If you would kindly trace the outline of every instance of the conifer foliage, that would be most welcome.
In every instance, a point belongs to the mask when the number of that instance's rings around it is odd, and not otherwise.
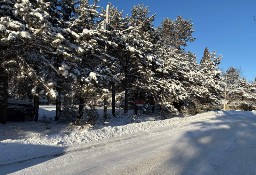
[[[218,66],[221,58],[214,53],[210,53],[206,47],[202,61],[198,64],[193,53],[187,52],[184,48],[196,39],[192,36],[194,31],[192,22],[179,16],[174,20],[165,18],[159,27],[154,27],[153,23],[155,16],[150,13],[148,7],[141,5],[134,6],[131,10],[131,15],[124,17],[121,10],[111,5],[107,15],[105,8],[100,8],[98,0],[91,1],[85,0],[64,0],[60,1],[54,0],[41,0],[37,1],[31,0],[5,0],[0,2],[0,41],[1,67],[5,68],[10,76],[9,85],[9,92],[11,96],[21,98],[20,94],[28,94],[22,98],[30,98],[29,92],[44,94],[54,102],[55,98],[59,113],[55,120],[63,119],[68,120],[80,119],[84,116],[94,123],[98,119],[90,115],[96,106],[103,97],[106,105],[109,92],[114,89],[118,94],[125,93],[125,112],[129,108],[128,101],[136,100],[132,93],[144,93],[144,100],[149,98],[170,114],[184,112],[189,109],[201,108],[205,106],[219,105],[224,89],[223,80]],[[24,81],[30,82],[26,89],[26,93],[21,92],[19,87],[23,85]],[[243,91],[246,98],[252,98],[244,92],[250,92],[249,85]],[[79,104],[78,115],[74,111],[74,104]],[[60,111],[60,103],[63,103],[63,110]],[[231,89],[229,94],[235,94]]]
[[[225,91],[227,104],[229,105],[229,108],[234,109],[250,110],[255,109],[255,103],[256,99],[255,94],[255,82],[253,83],[248,83],[245,79],[241,77],[239,69],[232,67],[230,67],[224,74],[225,83],[226,83]]]

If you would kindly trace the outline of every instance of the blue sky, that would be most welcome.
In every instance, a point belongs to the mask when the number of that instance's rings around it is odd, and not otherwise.
[[[124,15],[129,14],[133,6],[139,4],[143,4],[148,7],[152,14],[156,14],[154,25],[157,27],[164,18],[169,18],[174,19],[179,15],[186,19],[190,19],[194,26],[195,31],[193,35],[196,39],[194,42],[190,43],[186,49],[196,54],[199,61],[202,57],[205,47],[208,47],[209,51],[215,51],[223,56],[220,67],[223,71],[232,66],[236,68],[240,69],[242,76],[251,81],[255,79],[256,75],[256,21],[254,21],[254,16],[256,16],[256,0],[174,0],[108,0],[101,0],[100,4],[105,5],[109,2],[119,9],[124,11]]]

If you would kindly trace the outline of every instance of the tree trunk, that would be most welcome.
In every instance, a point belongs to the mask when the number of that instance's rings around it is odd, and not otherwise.
[[[83,97],[80,97],[79,100],[79,106],[78,117],[79,121],[83,116],[84,108],[85,104],[84,106],[85,101]]]
[[[125,73],[124,88],[125,92],[125,96],[124,99],[125,97],[124,102],[124,113],[128,113],[128,60],[126,57],[126,63],[124,73]]]
[[[61,107],[61,95],[59,91],[58,94],[56,98],[56,112],[55,121],[58,121],[60,119]]]
[[[7,111],[8,95],[8,75],[4,69],[5,68],[0,68],[0,81],[1,79],[0,84],[0,121],[2,124],[6,124],[7,120]]]
[[[36,94],[33,96],[34,106],[34,112],[35,110],[34,121],[37,122],[38,121],[39,111],[39,96],[40,95]]]
[[[104,121],[107,121],[107,105],[108,107],[107,100],[107,96],[108,95],[104,96],[104,114],[103,112]]]
[[[139,99],[140,101],[139,96],[137,89],[134,93],[134,102],[133,100],[134,107],[133,105],[134,109],[134,114],[137,115],[138,113],[138,104],[137,106],[138,102]]]
[[[114,81],[112,84],[112,115],[115,117],[116,116],[115,111],[115,102],[116,104],[115,100],[115,97],[116,89]]]
[[[61,92],[60,81],[57,81],[57,85],[56,90],[57,90],[56,103],[56,112],[55,121],[58,121],[60,119],[61,111]]]
[[[124,107],[124,113],[128,113],[128,89],[126,86],[125,91],[125,95],[124,104],[125,102]]]

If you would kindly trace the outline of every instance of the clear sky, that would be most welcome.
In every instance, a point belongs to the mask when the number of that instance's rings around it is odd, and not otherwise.
[[[220,67],[223,71],[232,66],[241,70],[241,75],[251,81],[255,79],[256,75],[256,21],[254,21],[254,16],[256,16],[256,0],[101,0],[100,4],[105,5],[109,2],[119,9],[124,11],[124,15],[129,14],[134,5],[143,4],[148,7],[152,14],[156,14],[155,22],[154,23],[155,27],[159,26],[159,25],[164,18],[169,18],[174,19],[179,15],[186,19],[191,20],[194,26],[195,31],[193,35],[196,39],[194,42],[190,43],[186,49],[196,54],[199,61],[202,57],[205,47],[208,47],[209,51],[215,51],[223,56]]]

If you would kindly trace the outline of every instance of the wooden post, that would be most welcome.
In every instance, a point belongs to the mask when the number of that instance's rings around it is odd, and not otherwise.
[[[227,75],[225,75],[225,84],[226,82],[224,89],[224,97],[223,110],[227,110]]]
[[[2,124],[6,124],[7,120],[7,111],[8,95],[8,75],[4,68],[0,67],[0,81],[1,79],[0,84],[0,121]]]
[[[115,84],[114,82],[110,83],[112,84],[112,114],[115,118],[116,113],[115,115]],[[105,30],[108,30],[109,20],[109,12],[110,4],[111,3],[107,4],[106,9],[106,17],[104,27]],[[104,116],[106,116],[105,112],[107,109],[107,105],[106,107],[105,103],[107,103],[107,100],[106,102],[104,98],[104,112]],[[107,54],[107,46],[105,46],[105,50]]]
[[[109,9],[110,5],[109,3],[106,7],[106,24],[105,29],[107,30],[108,27],[107,26],[109,23]]]

